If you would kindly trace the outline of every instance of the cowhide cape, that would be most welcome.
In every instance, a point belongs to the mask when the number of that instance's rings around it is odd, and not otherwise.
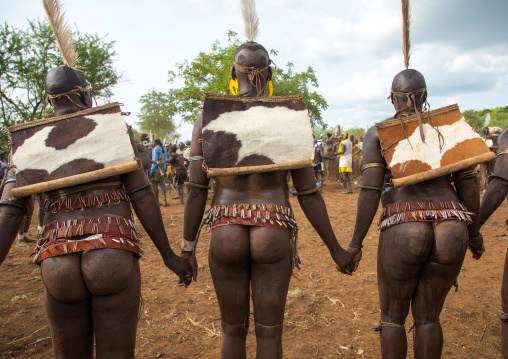
[[[207,94],[203,108],[202,143],[205,162],[209,177],[267,172],[278,170],[312,167],[314,154],[312,130],[308,112],[301,96],[248,98],[238,96]]]
[[[112,103],[107,105],[81,111],[72,114],[43,119],[27,123],[12,126],[8,129],[11,133],[13,160],[17,170],[16,177],[17,187],[21,187],[50,181],[125,164],[133,161],[135,156],[126,125],[118,103]]]
[[[457,105],[452,105],[431,111],[430,118],[428,113],[422,113],[422,125],[424,137],[424,143],[421,138],[418,119],[414,116],[396,119],[387,120],[376,125],[381,145],[382,153],[392,173],[396,188],[398,179],[426,173],[426,176],[421,176],[422,180],[433,178],[478,164],[491,151],[476,131],[466,122]]]

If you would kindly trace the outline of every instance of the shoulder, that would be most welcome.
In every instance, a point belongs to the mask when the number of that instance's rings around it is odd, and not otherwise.
[[[508,129],[501,134],[498,140],[498,152],[508,150]]]
[[[375,141],[379,141],[379,138],[376,126],[374,125],[375,126],[371,126],[366,132],[364,136],[363,145],[364,146],[374,140]]]

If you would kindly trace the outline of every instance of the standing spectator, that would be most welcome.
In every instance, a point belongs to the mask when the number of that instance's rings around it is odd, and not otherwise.
[[[159,185],[161,190],[165,206],[169,206],[166,199],[166,194],[163,176],[167,165],[163,163],[167,158],[167,152],[162,145],[160,139],[154,139],[154,147],[152,153],[152,165],[150,169],[149,177],[152,183],[152,187],[156,197],[159,201],[158,190]],[[160,161],[164,164],[159,165]]]
[[[352,143],[349,139],[350,136],[354,142],[354,135],[349,136],[346,132],[345,134],[345,138],[342,142],[341,146],[341,150],[337,155],[341,155],[339,165],[339,172],[341,173],[343,180],[343,185],[347,189],[341,193],[348,194],[352,193],[351,181],[352,171]]]
[[[181,141],[178,145],[178,149],[177,149],[176,153],[182,155],[183,157],[186,147],[186,145],[182,142]]]
[[[332,137],[332,133],[327,133],[327,138],[324,145],[324,166],[325,174],[328,180],[330,180],[335,177],[337,170],[335,163],[336,163],[334,153],[338,152],[337,151],[337,147],[336,143]]]
[[[318,140],[314,139],[314,150],[315,148],[314,157],[314,165],[315,163],[314,169],[316,178],[316,182],[322,184],[323,182],[323,166],[322,164],[324,156],[324,152],[323,147],[319,142]]]
[[[166,160],[160,162],[161,165],[167,165],[167,162],[171,164],[172,168],[175,172],[174,177],[176,183],[178,187],[179,197],[182,205],[184,205],[184,199],[183,187],[185,182],[187,178],[187,172],[188,160],[182,155],[177,153],[177,146],[173,145],[171,148],[171,153]]]

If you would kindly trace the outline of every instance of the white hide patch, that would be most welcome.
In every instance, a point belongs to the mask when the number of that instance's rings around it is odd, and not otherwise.
[[[48,136],[55,126],[49,126],[45,127],[26,140],[16,151],[13,156],[13,160],[19,172],[27,169],[40,170],[46,170],[50,174],[57,169],[75,159],[88,159],[103,164],[105,168],[127,163],[133,160],[134,153],[129,136],[126,132],[126,128],[125,121],[119,112],[115,114],[99,114],[86,116],[87,119],[92,119],[97,125],[87,136],[79,139],[74,143],[62,150],[58,150],[52,147],[47,147],[45,143]]]
[[[425,144],[421,140],[419,128],[417,128],[409,138],[401,141],[396,145],[392,159],[389,164],[391,167],[413,160],[418,160],[429,165],[433,169],[441,168],[441,161],[442,157],[446,151],[450,150],[458,144],[469,139],[479,138],[478,134],[466,123],[463,116],[460,120],[450,125],[439,126],[438,128],[444,138],[444,145],[440,154],[439,149],[439,140],[437,131],[428,124],[422,126],[425,139]]]
[[[222,131],[236,135],[238,140],[242,143],[238,156],[238,162],[250,155],[261,155],[271,159],[275,164],[310,159],[314,159],[314,152],[312,140],[312,130],[307,111],[297,111],[283,107],[268,108],[261,106],[256,106],[244,111],[235,111],[222,114],[216,119],[210,122],[203,130]]]
[[[485,143],[488,147],[490,147],[494,146],[494,143],[492,139],[483,139]]]

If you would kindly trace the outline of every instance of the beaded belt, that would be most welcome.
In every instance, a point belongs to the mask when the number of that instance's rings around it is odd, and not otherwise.
[[[70,253],[102,248],[115,248],[128,250],[142,256],[142,251],[138,239],[140,236],[137,231],[132,220],[121,217],[103,217],[99,218],[60,221],[51,223],[44,226],[37,234],[39,239],[37,244],[34,262],[38,263],[46,258]],[[73,240],[71,238],[85,235],[91,235],[83,239]]]
[[[465,222],[469,225],[472,221],[471,216],[473,213],[469,212],[465,206],[458,202],[448,201],[437,201],[433,202],[425,201],[420,202],[403,202],[393,203],[384,208],[378,226],[381,231],[398,224],[410,222],[432,222],[452,220],[460,220]]]
[[[294,217],[294,213],[291,208],[274,204],[224,204],[211,207],[205,214],[203,220],[203,225],[207,225],[209,229],[213,229],[222,226],[234,224],[252,226],[257,226],[275,228],[281,229],[290,232],[290,236],[293,256],[292,266],[300,269],[300,260],[298,254],[298,227]]]

